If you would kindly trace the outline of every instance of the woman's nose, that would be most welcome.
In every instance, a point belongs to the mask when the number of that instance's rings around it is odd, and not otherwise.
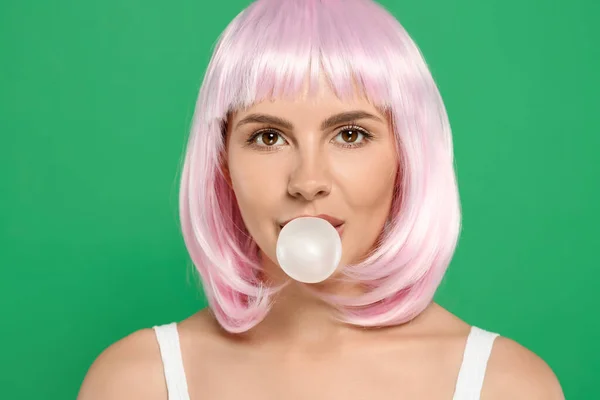
[[[315,155],[301,157],[296,167],[292,172],[289,179],[288,188],[288,193],[295,198],[301,197],[308,201],[314,200],[315,198],[325,196],[329,194],[331,190],[331,178],[328,170],[327,161],[324,157]]]

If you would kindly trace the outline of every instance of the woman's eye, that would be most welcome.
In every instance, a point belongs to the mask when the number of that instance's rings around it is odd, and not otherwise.
[[[256,134],[251,137],[251,142],[259,146],[267,147],[284,144],[285,140],[276,132],[272,131],[263,131],[265,132],[260,132]]]
[[[345,128],[340,131],[336,137],[342,140],[335,140],[339,143],[344,146],[357,146],[363,144],[364,141],[369,139],[370,135],[365,131],[361,129],[355,128],[349,127],[351,128]]]
[[[344,142],[349,143],[354,143],[359,137],[359,135],[362,135],[358,130],[354,129],[344,129],[340,134],[341,137]]]

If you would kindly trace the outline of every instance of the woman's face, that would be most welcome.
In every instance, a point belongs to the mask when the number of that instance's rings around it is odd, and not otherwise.
[[[380,234],[390,211],[398,162],[396,155],[394,138],[386,116],[363,98],[357,97],[351,102],[341,102],[326,84],[321,84],[318,96],[312,99],[265,101],[231,115],[228,124],[226,169],[247,229],[261,250],[266,271],[274,279],[282,276],[276,262],[276,244],[282,223],[299,216],[326,214],[344,222],[340,231],[343,251],[340,265],[358,262],[370,251]]]

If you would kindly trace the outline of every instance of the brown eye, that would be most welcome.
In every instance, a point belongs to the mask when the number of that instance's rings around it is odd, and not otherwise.
[[[369,143],[374,136],[362,128],[353,126],[348,126],[339,130],[336,136],[335,141],[340,147],[345,148],[356,148],[361,147]]]
[[[343,140],[347,143],[353,143],[357,140],[358,136],[360,133],[358,130],[354,129],[346,129],[341,132],[341,136]]]
[[[267,151],[276,150],[280,148],[287,143],[283,137],[278,131],[269,129],[267,130],[263,130],[253,133],[246,141],[247,145],[255,149]]]
[[[270,146],[274,145],[276,143],[278,138],[278,134],[273,132],[264,132],[260,134],[260,138],[265,145]]]

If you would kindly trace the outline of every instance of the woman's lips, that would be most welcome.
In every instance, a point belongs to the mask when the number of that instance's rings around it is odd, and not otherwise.
[[[341,238],[344,228],[345,224],[344,223],[342,224],[335,227],[335,228]]]

